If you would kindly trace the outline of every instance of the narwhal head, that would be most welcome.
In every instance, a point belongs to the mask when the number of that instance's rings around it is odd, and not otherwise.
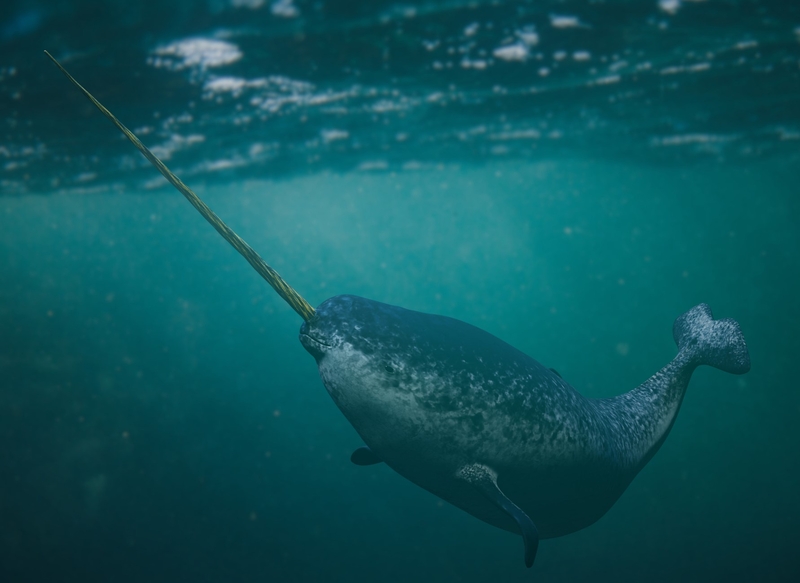
[[[343,295],[330,298],[317,307],[314,316],[301,325],[299,339],[303,346],[316,360],[324,383],[336,400],[346,394],[353,398],[359,398],[399,388],[408,380],[408,373],[413,366],[415,347],[408,342],[410,332],[407,328],[413,325],[416,313],[397,307],[351,295]]]
[[[334,358],[336,353],[344,351],[356,351],[366,360],[370,360],[373,355],[382,359],[390,358],[408,345],[406,329],[409,323],[409,318],[413,319],[418,313],[372,300],[352,295],[338,295],[327,300],[317,307],[312,317],[303,323],[300,329],[300,341],[309,353],[319,362],[329,358]]]
[[[355,350],[362,352],[363,345],[371,343],[367,336],[375,322],[372,306],[375,302],[351,295],[341,295],[328,299],[317,308],[313,317],[302,324],[300,331],[300,341],[309,353],[319,362],[326,358],[334,357],[335,353],[344,350]]]

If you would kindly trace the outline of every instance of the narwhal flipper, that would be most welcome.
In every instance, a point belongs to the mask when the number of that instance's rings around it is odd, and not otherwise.
[[[459,469],[457,473],[458,477],[468,482],[479,491],[488,499],[510,516],[515,519],[521,531],[525,547],[525,562],[527,568],[532,566],[538,549],[539,537],[538,531],[532,520],[501,491],[497,484],[497,474],[490,468],[481,464],[469,464]]]
[[[378,464],[384,461],[371,450],[365,446],[357,449],[351,454],[351,462],[356,465],[363,466]]]

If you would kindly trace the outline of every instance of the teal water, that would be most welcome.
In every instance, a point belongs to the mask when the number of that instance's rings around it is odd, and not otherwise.
[[[420,5],[411,19],[408,5],[343,3],[237,3],[130,7],[74,2],[56,8],[13,6],[3,16],[4,159],[0,227],[0,581],[794,581],[800,574],[795,532],[800,514],[800,394],[795,380],[800,282],[798,78],[800,15],[782,3],[727,4],[726,20],[714,2],[637,6],[582,4]],[[327,395],[312,360],[296,339],[300,320],[177,193],[164,186],[101,116],[87,107],[38,51],[48,47],[126,123],[160,151],[206,202],[313,305],[346,292],[474,323],[556,370],[587,397],[614,396],[637,386],[673,357],[672,321],[700,301],[741,324],[754,366],[741,378],[704,367],[696,372],[670,438],[605,517],[578,534],[542,541],[533,570],[524,569],[521,537],[490,527],[404,480],[384,465],[355,467],[348,456],[363,443]],[[462,67],[441,80],[430,62],[384,59],[381,51],[426,39],[458,46],[518,20],[541,35],[526,60]],[[252,85],[237,96],[203,98],[211,75],[221,79],[225,67],[252,81],[258,68],[316,85],[276,89],[294,97],[271,118],[235,124],[265,86]],[[160,46],[197,35],[235,40],[245,56],[220,69],[152,65]],[[547,96],[539,101],[487,100],[502,79],[506,87],[539,85]],[[612,63],[619,42],[660,72],[639,78]],[[585,61],[555,56],[588,47],[599,70],[565,73],[559,90],[556,65]],[[291,37],[298,44],[278,61],[249,47]],[[136,92],[107,70],[127,62],[147,79]],[[358,85],[360,89],[336,100],[338,111],[321,111],[311,96]],[[399,118],[398,105],[436,89],[449,106],[410,105]],[[79,32],[94,5],[89,31],[111,26],[117,35]],[[560,28],[558,15],[577,15],[584,27]],[[201,111],[182,121],[152,122],[182,115],[193,100]],[[662,73],[665,68],[704,63],[710,68]],[[234,19],[238,36],[217,34]],[[540,76],[539,52],[553,72]],[[477,108],[465,110],[466,96],[477,96]],[[327,57],[337,66],[313,69]],[[622,79],[586,85],[619,73]]]

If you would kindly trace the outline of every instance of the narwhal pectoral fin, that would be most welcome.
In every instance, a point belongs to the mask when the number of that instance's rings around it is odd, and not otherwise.
[[[351,462],[356,465],[363,466],[378,464],[384,461],[371,450],[365,446],[357,449],[351,454]]]
[[[488,499],[516,521],[522,533],[525,549],[525,563],[527,568],[532,566],[538,549],[539,537],[538,531],[532,520],[501,491],[497,484],[497,474],[490,468],[481,464],[469,464],[459,469],[457,476],[469,483]]]

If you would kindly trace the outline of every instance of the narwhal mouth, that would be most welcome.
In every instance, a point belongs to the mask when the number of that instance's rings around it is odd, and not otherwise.
[[[300,335],[300,339],[301,343],[305,344],[305,342],[309,342],[327,348],[331,348],[331,345],[326,343],[319,339],[309,334],[301,332]]]
[[[301,331],[299,339],[304,348],[313,356],[317,359],[321,358],[332,346],[306,333]]]

